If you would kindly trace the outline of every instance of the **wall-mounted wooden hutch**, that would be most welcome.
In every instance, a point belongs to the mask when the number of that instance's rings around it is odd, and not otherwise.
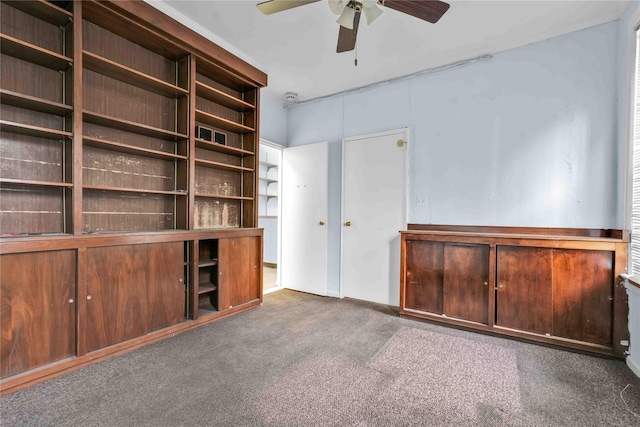
[[[19,1],[1,2],[0,169],[1,390],[4,394],[197,326],[259,305],[262,299],[262,230],[257,228],[257,184],[259,137],[259,89],[266,85],[268,76],[141,1]],[[204,126],[226,136],[223,142],[196,135],[196,126]]]
[[[453,226],[410,224],[407,231],[401,232],[401,290],[400,313],[469,329],[538,342],[593,354],[623,358],[628,347],[629,333],[627,327],[628,310],[627,297],[619,275],[626,272],[629,233],[620,230]]]

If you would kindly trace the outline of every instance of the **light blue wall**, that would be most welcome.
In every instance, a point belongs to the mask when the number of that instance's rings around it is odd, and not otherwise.
[[[498,54],[487,60],[372,87],[359,91],[288,107],[288,146],[328,141],[330,147],[329,290],[337,292],[339,288],[341,142],[344,137],[409,126],[409,222],[452,224],[609,228],[619,227],[618,173],[619,149],[617,141],[618,42],[619,25],[618,21]],[[416,197],[427,198],[427,207],[415,207]]]
[[[284,146],[287,144],[287,111],[285,110],[283,102],[262,90],[260,98],[260,137],[271,142]]]

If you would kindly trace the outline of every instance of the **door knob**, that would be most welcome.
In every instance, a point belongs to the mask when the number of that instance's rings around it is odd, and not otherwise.
[[[325,224],[323,221],[319,221],[319,225],[322,226]]]
[[[351,222],[350,221],[346,221],[344,225],[348,227],[352,226],[351,225]]]

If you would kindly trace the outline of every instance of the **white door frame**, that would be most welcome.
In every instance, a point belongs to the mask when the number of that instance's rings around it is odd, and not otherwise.
[[[340,299],[344,298],[343,273],[343,267],[342,258],[344,242],[343,224],[345,223],[346,219],[344,215],[345,197],[345,150],[346,142],[350,141],[391,135],[393,134],[404,133],[405,148],[406,148],[409,142],[410,134],[409,128],[405,127],[391,130],[342,138],[342,155],[341,188],[341,212],[340,235]],[[404,168],[405,172],[403,198],[404,198],[403,209],[403,229],[406,229],[408,221],[408,200],[409,172],[408,151],[405,149],[404,158]]]
[[[277,215],[278,214],[276,235],[277,243],[277,263],[278,267],[276,271],[276,278],[277,286],[268,290],[263,291],[263,295],[279,290],[283,289],[281,278],[281,260],[282,262],[281,253],[282,229],[282,201],[279,193]],[[279,150],[280,154],[280,159],[278,170],[278,190],[279,192],[282,184],[282,152],[286,147],[280,144],[261,138],[260,137],[259,144],[264,145]],[[258,157],[256,167],[259,167],[259,163],[260,159]],[[258,192],[259,188],[256,188],[256,192]]]

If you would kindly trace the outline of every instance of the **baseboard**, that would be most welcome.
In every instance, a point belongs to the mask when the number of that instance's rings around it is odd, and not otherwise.
[[[276,263],[272,263],[264,262],[263,265],[264,267],[271,268],[277,268],[277,264]]]
[[[327,291],[327,294],[325,294],[329,297],[336,298],[341,298],[340,293],[335,291]]]
[[[627,365],[636,376],[640,377],[640,362],[639,362],[635,360],[634,360],[631,355],[627,356],[626,361]]]

